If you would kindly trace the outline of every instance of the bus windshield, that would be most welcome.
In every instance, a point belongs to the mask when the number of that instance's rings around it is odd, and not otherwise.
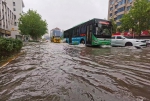
[[[61,36],[61,32],[59,30],[55,30],[54,33],[55,38],[56,37],[60,37]]]
[[[111,26],[108,24],[98,24],[98,26],[96,28],[96,36],[99,37],[111,37]]]

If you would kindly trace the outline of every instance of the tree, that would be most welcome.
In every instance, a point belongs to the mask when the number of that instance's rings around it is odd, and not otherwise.
[[[117,28],[117,24],[115,23],[114,19],[111,19],[112,24],[113,28],[112,33],[116,33]]]
[[[150,5],[149,8],[148,7],[147,11],[150,16]],[[148,31],[150,35],[150,21],[149,23],[149,28]]]
[[[30,10],[26,13],[22,14],[19,20],[19,30],[21,31],[22,35],[30,35],[33,40],[37,40],[42,37],[46,32],[47,34],[47,22],[44,20],[42,20],[41,15],[39,15],[36,11]]]
[[[131,28],[140,36],[142,31],[147,30],[150,28],[149,23],[150,25],[150,17],[148,12],[150,8],[149,9],[150,5],[150,2],[147,0],[137,0],[133,3],[135,4],[131,7],[131,9],[128,14],[125,14],[120,21],[121,21],[122,24],[121,27],[126,30]]]

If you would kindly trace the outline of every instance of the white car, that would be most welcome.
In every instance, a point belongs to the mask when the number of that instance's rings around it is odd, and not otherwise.
[[[146,40],[146,44],[148,45],[145,46],[150,47],[150,40],[148,40],[150,39]]]
[[[121,35],[114,35],[116,36],[112,36],[111,41],[111,46],[146,46],[146,40],[132,39],[127,38]]]

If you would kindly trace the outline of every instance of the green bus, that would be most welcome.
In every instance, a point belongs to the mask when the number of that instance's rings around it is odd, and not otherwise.
[[[64,31],[64,38],[65,38],[67,43],[69,44],[76,45],[81,43],[86,45],[87,46],[93,46],[110,45],[111,43],[112,29],[112,25],[110,21],[101,19],[97,19],[95,18],[93,19],[88,21],[73,27],[69,29]]]

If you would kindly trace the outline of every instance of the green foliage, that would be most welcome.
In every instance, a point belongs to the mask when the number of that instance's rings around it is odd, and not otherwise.
[[[148,14],[150,15],[150,5],[147,9]],[[150,21],[149,23],[149,27],[148,25],[149,33],[150,35]],[[150,3],[149,2],[149,4],[150,4]]]
[[[134,24],[134,20],[130,17],[130,13],[125,15],[124,15],[121,20],[122,26],[121,24],[121,28],[125,30],[129,30],[130,28],[135,29],[135,25],[137,24]]]
[[[39,15],[36,11],[30,10],[26,13],[25,13],[22,15],[21,16],[19,20],[19,29],[23,35],[29,35],[31,36],[33,40],[37,40],[42,37],[46,32],[47,34],[47,22],[44,20],[42,20],[41,15]]]
[[[121,27],[117,27],[116,31],[117,29],[117,32],[121,32],[121,30],[122,32]]]
[[[121,27],[122,28],[125,30],[129,30],[131,27],[134,31],[134,32],[138,33],[140,37],[141,33],[141,31],[148,30],[150,27],[150,13],[147,12],[150,12],[150,2],[147,0],[136,0],[133,7],[131,9],[128,14],[124,15],[121,20],[120,20],[122,24]]]
[[[117,24],[115,23],[114,19],[111,19],[112,24],[113,26],[112,33],[116,33],[117,28]]]
[[[0,61],[3,57],[7,57],[11,55],[12,55],[12,54],[20,51],[23,45],[22,41],[16,39],[8,38],[10,39],[5,38],[1,38],[0,36]]]

